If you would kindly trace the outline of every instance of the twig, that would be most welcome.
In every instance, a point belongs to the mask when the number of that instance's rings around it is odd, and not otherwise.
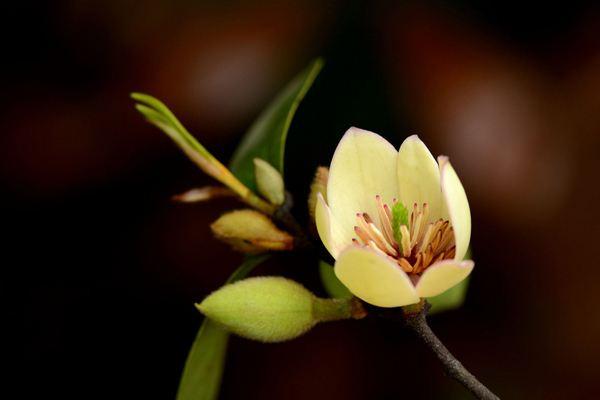
[[[285,203],[274,212],[273,217],[274,221],[294,236],[294,245],[295,249],[304,249],[311,248],[312,244],[302,228],[291,212],[291,208],[293,207],[293,196],[288,192],[286,192]]]
[[[484,385],[459,362],[450,352],[433,332],[427,323],[426,316],[429,306],[426,302],[421,309],[413,313],[405,313],[406,323],[416,334],[433,352],[442,364],[447,374],[467,388],[476,398],[486,400],[499,400],[499,397],[492,392]]]

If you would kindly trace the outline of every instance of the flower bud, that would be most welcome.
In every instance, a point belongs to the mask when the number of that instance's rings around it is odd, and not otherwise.
[[[254,277],[226,285],[210,295],[196,306],[204,315],[221,324],[234,333],[247,338],[264,342],[279,342],[295,338],[310,330],[317,322],[352,318],[352,306],[350,301],[335,299],[319,299],[301,285],[291,280],[280,277]]]
[[[311,185],[310,192],[308,200],[308,209],[312,220],[314,221],[315,215],[315,210],[317,202],[317,196],[320,192],[326,202],[327,200],[326,191],[329,173],[329,169],[321,166],[317,168],[313,181]]]
[[[221,197],[231,197],[236,195],[231,189],[225,187],[213,186],[206,186],[204,187],[191,189],[185,192],[172,196],[172,200],[179,202],[185,203],[189,203],[200,202],[210,200]]]
[[[284,182],[282,177],[278,170],[277,170],[267,162],[259,158],[254,158],[255,177],[258,191],[262,195],[274,205],[279,205],[283,204],[285,197]]]
[[[253,210],[246,209],[226,213],[216,220],[211,226],[211,228],[216,237],[230,244],[237,250],[242,252],[251,254],[263,252],[269,250],[290,250],[293,246],[293,237],[287,233],[277,228],[269,218],[263,214]]]

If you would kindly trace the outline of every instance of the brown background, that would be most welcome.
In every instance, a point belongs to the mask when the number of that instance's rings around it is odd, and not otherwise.
[[[409,134],[418,133],[435,154],[449,154],[462,179],[472,204],[473,224],[472,248],[476,264],[465,308],[431,318],[432,327],[464,364],[504,398],[572,399],[597,397],[600,344],[598,239],[600,224],[597,147],[600,140],[600,9],[591,3],[527,6],[517,2],[404,2],[402,6],[381,2],[238,2],[95,0],[11,5],[5,16],[2,132],[0,138],[0,168],[5,230],[5,278],[9,317],[16,317],[17,332],[13,387],[20,398],[173,398],[186,354],[201,319],[191,304],[218,287],[242,259],[212,238],[207,225],[221,212],[239,205],[232,201],[192,205],[171,204],[170,195],[209,182],[168,140],[134,113],[128,92],[145,91],[165,100],[204,144],[225,161],[250,122],[281,86],[316,55],[324,55],[327,65],[301,107],[291,129],[286,164],[287,185],[296,197],[298,218],[306,218],[305,199],[312,171],[318,164],[327,164],[342,133],[351,125],[376,131],[397,145]],[[445,377],[429,353],[398,325],[377,320],[326,324],[295,341],[270,346],[233,338],[223,383],[222,398],[305,399],[469,398],[462,388]],[[284,258],[262,268],[261,272],[292,276],[321,294],[312,260]]]

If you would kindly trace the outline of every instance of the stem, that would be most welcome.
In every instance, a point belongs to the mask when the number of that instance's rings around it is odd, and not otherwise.
[[[426,321],[427,305],[420,310],[419,312],[406,314],[406,323],[416,334],[432,351],[443,365],[448,375],[463,385],[478,399],[491,400],[499,400],[499,397],[492,392],[485,386],[460,363],[450,352],[433,332]]]
[[[334,321],[352,318],[352,306],[350,300],[336,299],[330,299],[314,298],[313,303],[313,310],[314,318],[320,322]]]
[[[293,205],[293,196],[288,192],[286,192],[286,199],[283,205],[276,209],[272,216],[274,220],[294,236],[294,248],[307,248],[311,247],[310,241],[299,223],[291,213],[291,209]]]

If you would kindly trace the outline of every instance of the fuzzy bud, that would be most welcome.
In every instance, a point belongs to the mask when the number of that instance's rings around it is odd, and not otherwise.
[[[283,204],[285,197],[284,180],[278,170],[277,170],[267,162],[259,158],[254,158],[255,176],[258,192],[273,204],[275,205],[279,205]]]
[[[243,209],[230,212],[223,215],[212,224],[211,228],[216,237],[232,245],[235,249],[245,253],[253,254],[271,250],[289,250],[293,248],[293,237],[275,226],[271,220],[265,215],[256,211],[248,209]]]
[[[279,342],[296,338],[309,330],[319,322],[352,318],[352,302],[335,299],[319,299],[301,285],[291,280],[280,277],[254,277],[226,285],[211,294],[196,306],[204,315],[219,323],[232,332],[247,338],[264,342]]]

